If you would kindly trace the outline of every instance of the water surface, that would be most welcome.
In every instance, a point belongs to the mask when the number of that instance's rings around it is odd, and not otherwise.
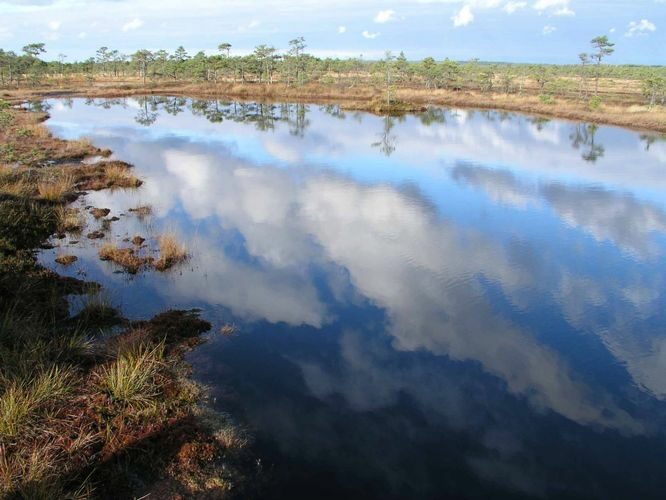
[[[662,498],[666,444],[666,143],[658,137],[615,128],[525,117],[508,113],[436,109],[398,119],[343,111],[336,106],[255,104],[154,97],[122,100],[50,100],[50,130],[65,138],[89,137],[96,146],[112,148],[117,158],[133,163],[145,184],[140,190],[91,193],[80,204],[110,208],[121,220],[112,224],[111,234],[117,239],[140,234],[150,240],[166,230],[176,232],[191,250],[190,262],[165,274],[149,272],[130,277],[97,258],[98,242],[62,240],[60,248],[42,253],[41,260],[54,269],[54,253],[67,251],[80,257],[76,265],[62,272],[100,282],[128,317],[147,317],[168,307],[198,307],[215,326],[209,341],[191,355],[196,377],[213,387],[214,404],[254,430],[262,466],[276,481],[270,493],[276,497],[444,498],[448,497]],[[151,205],[154,214],[142,220],[127,211],[138,205]],[[239,327],[234,337],[221,336],[216,331],[227,322]]]

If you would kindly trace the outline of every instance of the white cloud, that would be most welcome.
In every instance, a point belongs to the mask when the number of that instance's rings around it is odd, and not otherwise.
[[[59,31],[61,26],[61,22],[57,20],[52,20],[47,23],[48,28],[48,32],[44,33],[43,36],[44,40],[49,41],[56,41],[60,39],[60,35]]]
[[[374,19],[374,22],[379,23],[385,23],[391,21],[395,19],[395,11],[390,9],[386,9],[388,10],[382,10],[378,12]]]
[[[630,37],[644,35],[656,31],[656,25],[647,19],[643,19],[637,22],[633,21],[629,23],[627,31],[625,34],[626,37]]]
[[[508,3],[504,5],[503,10],[509,14],[511,14],[527,6],[527,2],[525,1],[509,1]]]
[[[537,0],[533,7],[540,13],[547,12],[551,15],[558,16],[574,16],[575,12],[569,7],[570,0]]]
[[[616,32],[616,28],[614,27],[610,29],[609,32],[610,33],[612,34]]]
[[[557,28],[551,25],[547,25],[545,26],[544,26],[542,31],[543,35],[549,35],[556,31],[557,29]]]
[[[143,22],[140,18],[136,18],[126,23],[122,26],[122,32],[126,32],[138,29],[143,26]]]
[[[87,33],[85,32],[81,32],[76,36],[80,39],[84,39],[87,38]]]
[[[534,4],[534,8],[541,11],[553,8],[558,8],[567,7],[569,3],[569,0],[539,0]]]
[[[553,14],[555,16],[575,16],[575,12],[568,7],[564,6],[556,10]]]
[[[470,24],[474,19],[474,15],[471,9],[470,5],[465,5],[451,18],[453,21],[454,27],[466,26]]]
[[[365,29],[362,33],[362,36],[367,39],[373,39],[377,38],[380,34],[379,32],[370,32],[366,30]]]
[[[237,32],[244,32],[253,29],[257,27],[262,23],[256,19],[252,19],[251,21],[245,24],[239,25],[236,29]]]
[[[5,39],[10,38],[13,36],[9,29],[3,26],[0,26],[0,39]]]
[[[337,30],[338,35],[339,34],[343,34],[346,33],[347,29],[346,26],[339,26]]]

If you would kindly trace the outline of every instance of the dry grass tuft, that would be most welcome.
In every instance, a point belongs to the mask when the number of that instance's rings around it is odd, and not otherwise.
[[[51,134],[46,126],[42,124],[38,123],[39,124],[28,124],[24,125],[23,130],[27,131],[30,137],[40,139],[47,139],[51,137]]]
[[[58,222],[58,228],[59,232],[68,232],[77,234],[81,232],[85,223],[79,209],[66,208],[62,207],[57,207],[56,211],[56,215]]]
[[[113,188],[136,188],[142,185],[142,181],[132,174],[132,165],[121,161],[112,160],[110,161],[102,161],[91,164],[79,166],[76,170],[78,177],[78,188],[84,190],[99,190]]]
[[[167,233],[159,237],[159,243],[160,257],[154,264],[155,269],[162,271],[166,270],[177,264],[185,261],[188,257],[187,249],[184,245],[180,243],[174,234]]]
[[[129,167],[119,162],[110,162],[110,164],[105,167],[105,177],[113,187],[121,187],[134,188],[138,187],[143,183],[139,179],[132,174]]]
[[[78,260],[77,256],[71,255],[62,255],[55,258],[55,262],[59,264],[64,266],[68,266],[72,264]]]
[[[145,206],[140,206],[133,208],[129,208],[129,212],[135,213],[140,219],[142,219],[152,214],[152,209],[150,206],[144,205]]]
[[[70,151],[87,151],[96,149],[88,138],[79,138],[81,139],[67,141],[66,149]]]
[[[105,217],[110,214],[110,209],[106,208],[92,208],[91,213],[95,219],[99,219],[103,217]]]
[[[144,266],[152,262],[152,258],[137,256],[133,248],[120,248],[111,243],[106,243],[99,249],[99,256],[102,261],[111,261],[125,269],[129,274],[135,274]]]
[[[74,185],[75,184],[73,176],[68,174],[64,174],[53,178],[38,182],[37,189],[39,197],[43,199],[55,202],[62,201],[65,196],[73,191]]]
[[[34,189],[30,183],[22,178],[18,177],[19,178],[8,175],[0,177],[0,193],[21,198],[29,197],[33,193]]]
[[[145,238],[144,238],[139,235],[135,235],[131,240],[132,244],[138,247],[141,247],[145,241]]]
[[[26,198],[35,195],[35,184],[38,176],[32,169],[21,167],[13,167],[10,165],[0,164],[0,193],[21,198]]]

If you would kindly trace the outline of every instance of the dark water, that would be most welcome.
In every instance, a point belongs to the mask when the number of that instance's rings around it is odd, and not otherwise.
[[[216,325],[209,342],[192,354],[196,376],[212,386],[216,405],[253,429],[263,466],[277,481],[267,494],[278,497],[446,498],[553,497],[562,498],[664,498],[666,486],[666,143],[656,137],[615,128],[529,118],[505,113],[434,109],[422,115],[393,119],[311,105],[265,105],[153,98],[121,101],[51,101],[49,128],[64,138],[87,137],[133,164],[146,183],[138,192],[92,193],[83,203],[127,214],[113,225],[113,235],[153,237],[166,229],[176,232],[194,255],[188,264],[167,274],[146,273],[131,278],[97,259],[97,244],[84,241],[66,248],[81,260],[66,272],[103,283],[111,299],[131,317],[146,317],[167,307],[198,307]],[[127,212],[128,207],[151,204],[154,214],[143,221]],[[226,322],[240,327],[231,339],[215,333]],[[44,252],[41,260],[53,267],[53,252]]]

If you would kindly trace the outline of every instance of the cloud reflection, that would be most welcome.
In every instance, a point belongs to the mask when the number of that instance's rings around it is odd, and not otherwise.
[[[556,281],[538,282],[553,263],[540,256],[527,256],[482,230],[475,230],[439,213],[440,206],[424,196],[433,179],[441,180],[442,163],[453,162],[452,179],[481,189],[495,202],[527,210],[535,206],[548,206],[568,225],[641,255],[654,255],[657,250],[649,235],[665,230],[663,212],[657,205],[614,190],[524,178],[525,173],[576,175],[601,182],[636,181],[641,186],[661,169],[650,161],[630,173],[618,170],[628,148],[619,143],[607,145],[602,169],[592,169],[566,144],[568,131],[562,123],[542,124],[507,114],[442,113],[417,122],[412,117],[390,125],[388,136],[397,136],[380,174],[375,173],[377,131],[386,133],[386,122],[364,115],[345,121],[323,110],[308,122],[301,108],[299,133],[293,133],[294,124],[279,120],[280,107],[251,107],[254,131],[242,119],[222,121],[222,128],[190,115],[161,115],[152,127],[138,129],[127,121],[128,111],[111,108],[104,129],[88,133],[136,165],[149,180],[140,192],[141,202],[153,205],[157,226],[175,225],[196,249],[193,265],[169,286],[153,290],[175,302],[196,300],[225,307],[241,318],[315,327],[336,323],[338,308],[365,300],[386,313],[386,331],[395,353],[426,353],[446,360],[478,364],[486,376],[502,381],[507,392],[542,411],[550,410],[581,424],[641,432],[641,425],[616,403],[608,391],[588,385],[566,357],[537,338],[536,332],[512,320],[489,296],[488,287],[497,287],[513,304],[531,305],[519,298],[526,291],[547,289],[571,324],[582,328],[587,310],[608,304],[607,295],[594,280],[586,284],[562,262],[556,267]],[[418,398],[420,383],[377,376],[374,358],[345,335],[338,346],[346,368],[334,374],[302,360],[303,372],[311,392],[325,398],[331,391],[343,395],[351,405],[362,410],[388,404],[403,390]],[[131,195],[95,193],[94,204],[124,211]],[[81,127],[77,108],[57,110],[55,124],[68,131]],[[643,365],[641,379],[658,390],[653,364],[659,366],[658,358]],[[625,283],[626,296],[640,302],[655,292]],[[489,164],[500,162],[516,166],[512,171],[457,163],[463,159]],[[216,106],[196,106],[197,114],[231,112],[221,102]],[[423,405],[434,404],[433,393],[419,397]],[[576,311],[574,298],[580,289],[586,293]],[[412,179],[413,185],[404,187],[392,177]],[[612,352],[619,352],[629,343],[620,341]],[[599,132],[594,141],[603,141],[604,133]]]
[[[386,312],[388,320],[387,330],[397,351],[425,351],[454,360],[478,362],[486,373],[503,380],[509,393],[529,400],[535,408],[552,410],[576,422],[635,431],[640,427],[604,393],[595,394],[575,378],[571,368],[556,352],[540,344],[533,336],[497,314],[486,296],[483,281],[491,281],[507,291],[531,286],[532,275],[509,257],[502,246],[471,230],[465,230],[438,216],[436,210],[413,190],[401,190],[389,185],[364,185],[332,173],[251,165],[229,153],[197,143],[173,140],[148,143],[145,148],[131,147],[132,161],[146,165],[151,182],[142,194],[143,202],[153,205],[160,219],[178,221],[177,210],[186,214],[184,232],[191,231],[197,222],[213,218],[220,230],[241,235],[246,258],[228,256],[215,231],[191,234],[196,243],[196,266],[207,274],[204,286],[198,273],[183,273],[164,294],[189,300],[193,298],[230,308],[237,316],[318,327],[334,319],[318,293],[311,268],[344,269],[355,292]],[[406,387],[375,387],[368,367],[358,366],[359,360],[344,342],[340,349],[351,373],[328,384],[358,407],[371,407],[380,400],[385,403]],[[125,203],[115,195],[99,192],[96,204],[107,206]],[[307,380],[313,392],[323,394],[320,381]],[[315,376],[312,368],[304,371],[306,378]],[[350,300],[349,291],[337,300]]]

